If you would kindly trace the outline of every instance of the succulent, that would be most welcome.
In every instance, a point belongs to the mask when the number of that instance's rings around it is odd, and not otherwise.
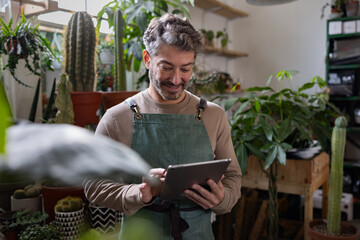
[[[81,198],[79,197],[69,197],[71,196],[64,198],[59,200],[55,206],[55,211],[60,212],[71,212],[80,210],[83,206],[83,202]]]
[[[36,187],[33,185],[29,185],[24,188],[25,196],[27,198],[31,198],[36,197],[40,195],[40,189]]]
[[[335,234],[339,234],[340,230],[341,214],[341,205],[343,182],[343,165],[345,148],[346,138],[346,133],[347,121],[345,117],[341,116],[335,120],[335,127],[333,128],[331,142],[331,167],[330,178],[329,197],[329,201],[327,223],[327,229],[330,233]]]
[[[67,26],[65,41],[65,71],[68,75],[71,82],[72,82],[74,91],[94,91],[96,82],[95,81],[95,75],[96,71],[95,69],[96,63],[95,59],[96,55],[96,37],[95,28],[91,17],[88,13],[84,12],[77,12],[73,14]]]
[[[36,197],[40,195],[40,189],[36,187],[33,185],[28,185],[23,189],[18,189],[14,191],[13,195],[15,199],[20,199],[31,198]]]
[[[115,82],[114,90],[117,91],[126,91],[126,81],[125,64],[123,42],[122,43],[123,37],[124,26],[123,17],[121,12],[118,8],[115,12],[114,17],[115,40],[115,79],[114,84]]]
[[[22,189],[18,189],[14,191],[13,195],[15,199],[24,199],[25,197],[25,191]]]
[[[56,114],[55,121],[57,123],[63,123],[72,124],[74,123],[74,119],[73,104],[71,98],[71,94],[73,86],[71,82],[66,74],[62,74],[60,80],[60,81],[57,86],[57,97],[55,101],[55,104],[58,110]]]

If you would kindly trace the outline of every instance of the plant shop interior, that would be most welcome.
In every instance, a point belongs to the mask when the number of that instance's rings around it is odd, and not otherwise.
[[[122,179],[129,176],[140,178],[149,174],[149,165],[129,147],[94,134],[99,123],[107,110],[148,88],[151,74],[145,64],[143,35],[151,19],[170,13],[187,18],[201,36],[203,47],[193,63],[187,91],[210,102],[218,104],[225,113],[235,153],[241,169],[241,196],[229,212],[220,215],[211,210],[211,234],[215,240],[276,239],[359,239],[360,223],[360,0],[75,0],[0,0],[0,240],[87,239],[119,239],[123,225],[129,227],[129,240],[160,239],[156,233],[144,235],[142,228],[156,232],[147,222],[124,223],[124,212],[91,202],[84,194],[84,180],[92,177]],[[201,239],[184,234],[184,239]],[[198,107],[201,122],[201,101]],[[134,120],[140,115],[137,111]]]

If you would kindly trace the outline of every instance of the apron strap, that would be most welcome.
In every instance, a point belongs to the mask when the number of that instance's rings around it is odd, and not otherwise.
[[[197,104],[198,113],[195,118],[197,121],[201,121],[202,119],[201,112],[204,111],[207,105],[207,101],[205,99],[201,98],[200,99],[198,106]]]
[[[182,218],[180,216],[180,211],[195,211],[200,209],[202,208],[198,205],[193,207],[187,208],[182,208],[176,207],[174,203],[169,201],[164,200],[160,205],[156,204],[154,204],[144,207],[144,208],[152,211],[164,213],[166,212],[170,212],[171,228],[171,235],[174,239],[175,240],[182,240],[182,232],[186,231],[189,227],[188,223]]]
[[[130,97],[125,100],[125,101],[129,106],[131,110],[135,113],[135,117],[139,120],[142,119],[142,115],[139,113],[136,102],[134,101],[132,97]]]

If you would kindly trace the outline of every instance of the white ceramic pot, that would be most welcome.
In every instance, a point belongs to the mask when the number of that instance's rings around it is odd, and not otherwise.
[[[33,213],[38,211],[42,211],[42,195],[39,195],[39,196],[31,198],[17,199],[14,198],[14,196],[11,196],[11,211],[16,211],[21,210],[28,209]]]
[[[114,58],[114,54],[112,50],[108,49],[102,49],[99,55],[100,59],[102,64],[109,65],[114,64],[115,60]]]
[[[81,208],[83,209],[77,211],[71,212],[59,212],[55,211],[55,222],[61,226],[61,231],[62,231],[64,235],[63,234],[62,240],[73,240],[77,239],[80,235],[83,229],[84,217],[84,208]]]

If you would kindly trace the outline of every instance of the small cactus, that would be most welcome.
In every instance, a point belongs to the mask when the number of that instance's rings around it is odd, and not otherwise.
[[[40,189],[32,185],[29,185],[24,188],[25,196],[27,198],[31,198],[39,196],[40,192]]]
[[[15,199],[20,199],[31,198],[36,197],[40,195],[40,189],[36,187],[33,185],[28,185],[23,189],[21,189],[15,190],[13,195]]]
[[[25,191],[22,189],[18,189],[14,191],[13,195],[15,199],[24,199],[25,197]]]
[[[83,206],[83,202],[81,198],[79,197],[66,197],[64,198],[59,200],[55,206],[55,210],[58,212],[71,212],[80,210]]]

